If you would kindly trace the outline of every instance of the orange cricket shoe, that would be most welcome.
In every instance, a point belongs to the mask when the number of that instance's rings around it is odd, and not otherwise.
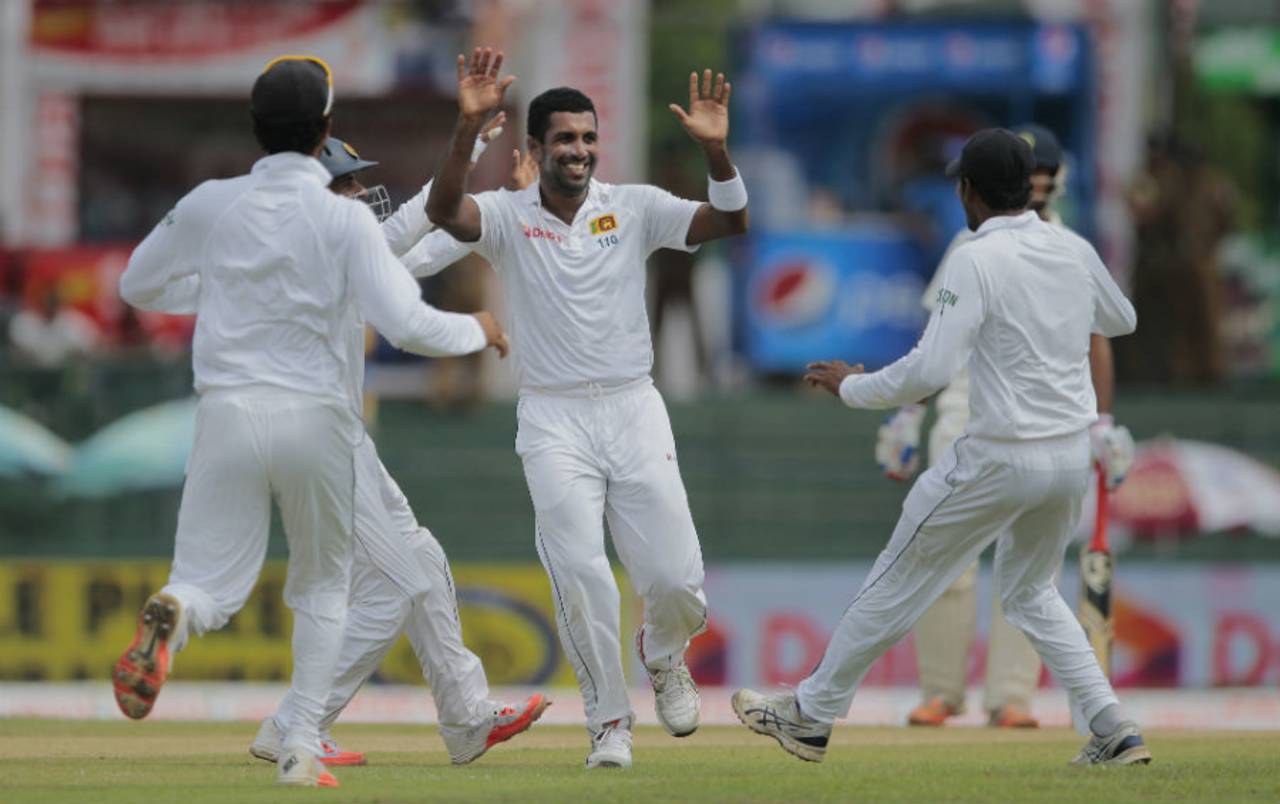
[[[1039,722],[1029,711],[1012,704],[1007,704],[990,711],[989,725],[994,727],[1009,728],[1039,728]]]
[[[935,697],[918,706],[909,713],[908,724],[915,726],[942,726],[947,719],[960,713],[959,708],[948,703],[940,697]]]
[[[366,764],[366,758],[363,752],[343,750],[332,739],[320,741],[322,752],[319,756],[320,762],[327,766],[362,766]]]
[[[518,705],[506,705],[494,701],[492,713],[480,725],[463,728],[441,727],[441,733],[453,764],[467,764],[478,758],[494,746],[508,740],[529,728],[543,713],[552,702],[540,693],[535,693]]]
[[[176,630],[181,612],[179,600],[168,594],[156,593],[149,598],[142,610],[134,639],[115,665],[112,678],[115,698],[120,709],[128,718],[139,719],[146,717],[153,707],[160,690],[166,679],[170,663],[169,640]]]

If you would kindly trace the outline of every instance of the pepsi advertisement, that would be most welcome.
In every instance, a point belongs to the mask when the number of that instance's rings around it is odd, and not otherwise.
[[[822,359],[842,359],[874,370],[894,361],[914,347],[928,317],[922,305],[926,270],[920,248],[909,235],[888,226],[853,227],[829,232],[816,231],[764,233],[752,236],[753,256],[738,300],[744,353],[754,369],[767,372],[801,372],[807,363]]]

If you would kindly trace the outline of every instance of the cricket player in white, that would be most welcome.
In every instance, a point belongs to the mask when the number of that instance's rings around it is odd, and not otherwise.
[[[976,634],[978,565],[976,561],[922,614],[913,631],[923,701],[908,714],[908,724],[935,726],[964,711],[969,650]],[[1037,653],[1022,631],[1002,616],[998,584],[994,584],[986,659],[984,706],[991,726],[1028,728],[1039,726],[1029,705],[1040,676],[1041,664]],[[1114,367],[1109,339],[1092,334],[1089,355],[1091,377],[1097,400],[1098,418],[1090,428],[1094,460],[1105,468],[1109,489],[1120,485],[1133,461],[1134,445],[1128,429],[1115,424],[1111,415],[1114,385]],[[1013,130],[1031,145],[1035,165],[1031,177],[1032,191],[1028,207],[1048,223],[1062,225],[1051,203],[1062,190],[1066,171],[1061,147],[1051,130],[1029,123]],[[875,458],[887,477],[901,481],[909,480],[919,464],[920,427],[926,411],[924,403],[905,405],[878,432]],[[969,372],[963,369],[936,398],[937,418],[928,435],[928,458],[931,465],[940,462],[953,444],[964,433],[969,417]],[[926,291],[923,301],[926,310],[932,311],[944,274],[938,270]],[[975,236],[967,228],[956,235],[943,258]]]
[[[367,434],[358,451],[354,559],[350,605],[336,677],[321,723],[321,760],[328,765],[364,765],[363,752],[341,750],[328,730],[402,634],[407,635],[435,700],[441,735],[455,765],[472,762],[492,747],[530,727],[551,702],[538,692],[516,705],[489,699],[489,686],[480,660],[463,642],[452,576],[443,548],[429,530],[419,524],[403,493],[378,458],[372,439]],[[436,273],[470,253],[470,248],[430,225],[424,209],[430,182],[381,223],[388,244],[411,274],[423,276]],[[362,159],[348,144],[330,137],[318,158],[332,176],[331,191],[373,202],[386,197],[385,189],[362,187],[355,174],[379,163]],[[276,712],[264,720],[249,753],[272,762],[278,757],[283,729],[300,697],[292,687]],[[359,382],[351,389],[352,405],[360,406],[363,395],[364,327],[360,321],[351,333],[349,353]],[[500,130],[505,117],[501,112],[486,124],[472,152],[473,164]],[[512,180],[525,187],[537,175],[516,156]],[[412,265],[404,260],[412,252]]]
[[[751,730],[775,737],[786,751],[813,762],[824,758],[833,720],[847,714],[857,686],[876,659],[906,634],[924,610],[995,540],[995,567],[1005,616],[1021,628],[1070,697],[1093,736],[1072,764],[1128,764],[1151,761],[1137,726],[1125,718],[1077,619],[1053,581],[1080,512],[1091,465],[1089,426],[1097,419],[1095,394],[1088,372],[1090,333],[1112,338],[1134,331],[1136,314],[1090,245],[1066,229],[1046,223],[1027,208],[1033,159],[1029,145],[1010,131],[989,128],[972,136],[950,172],[960,178],[959,191],[974,238],[947,257],[935,308],[918,345],[901,360],[870,376],[840,361],[812,363],[805,380],[830,391],[851,407],[884,409],[918,401],[944,388],[966,365],[970,373],[970,419],[964,436],[912,486],[892,537],[843,616],[818,667],[792,692],[768,695],[744,689],[733,694],[734,711]]]
[[[665,407],[650,378],[652,347],[644,300],[644,262],[658,248],[686,248],[747,230],[746,192],[727,152],[729,84],[707,71],[699,89],[697,75],[691,76],[689,109],[671,108],[708,157],[711,204],[679,199],[651,185],[609,185],[592,179],[598,151],[595,109],[586,95],[566,87],[547,91],[530,102],[527,149],[540,165],[540,183],[525,190],[464,195],[467,153],[484,118],[498,106],[512,77],[497,78],[503,54],[477,48],[469,67],[459,55],[459,117],[450,150],[435,179],[428,200],[428,217],[492,263],[506,291],[519,387],[517,453],[521,456],[536,516],[536,545],[552,583],[562,642],[582,691],[592,745],[587,768],[631,766],[631,709],[621,663],[619,594],[605,550],[602,520],[607,517],[617,553],[644,602],[644,622],[636,642],[654,688],[658,718],[676,737],[693,733],[699,722],[699,695],[682,657],[690,639],[704,627],[706,616],[701,552],[678,467],[674,442]]]
[[[407,634],[435,700],[442,738],[455,765],[473,761],[493,746],[527,729],[551,702],[539,693],[514,706],[491,700],[481,660],[463,644],[452,576],[444,550],[429,530],[418,523],[404,495],[379,460],[372,438],[367,435],[357,448],[354,549],[350,602],[334,685],[326,703],[320,731],[320,760],[330,766],[366,764],[363,752],[341,750],[329,729],[361,686],[368,680],[401,634]],[[328,188],[339,195],[362,200],[384,218],[380,226],[389,246],[412,275],[435,274],[470,253],[470,249],[429,224],[424,210],[429,183],[390,215],[390,202],[384,186],[363,187],[355,175],[379,163],[362,159],[351,145],[329,136],[316,156],[332,178]],[[275,713],[264,720],[249,750],[253,756],[276,763],[285,727],[298,700],[298,691],[292,687]],[[360,411],[363,395],[365,325],[357,319],[347,342],[347,358],[353,367],[350,405]],[[162,311],[171,314],[197,314],[200,287],[199,274],[192,274],[165,294]],[[506,115],[499,113],[485,125],[473,151],[473,164],[500,130]],[[526,187],[536,176],[536,170],[516,153],[512,181]],[[412,265],[404,260],[412,252]]]
[[[292,683],[299,696],[283,736],[277,776],[282,784],[335,786],[337,782],[319,763],[318,729],[338,659],[348,600],[359,449],[366,436],[350,394],[356,383],[347,343],[361,316],[401,348],[428,355],[466,354],[493,345],[505,351],[505,336],[489,314],[445,314],[421,303],[417,287],[395,259],[368,206],[328,191],[329,173],[315,158],[331,126],[332,76],[323,61],[305,56],[273,59],[254,84],[251,101],[256,137],[268,153],[244,177],[206,182],[185,196],[134,252],[120,281],[121,298],[143,309],[162,308],[198,276],[199,294],[193,349],[195,384],[200,400],[175,541],[175,556],[168,584],[145,604],[134,640],[116,664],[113,678],[117,703],[130,718],[148,714],[168,673],[171,657],[191,636],[219,628],[243,605],[257,580],[267,547],[271,499],[278,503],[289,545],[289,567],[284,596],[294,615]]]

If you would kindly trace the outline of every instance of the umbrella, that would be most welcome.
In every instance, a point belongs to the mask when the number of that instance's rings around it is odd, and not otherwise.
[[[47,475],[61,475],[70,466],[72,451],[68,444],[35,421],[26,416],[4,407],[0,407],[0,476],[19,476],[26,473],[35,473]]]
[[[1280,536],[1280,471],[1233,449],[1210,443],[1171,439],[1160,439],[1138,445],[1134,466],[1123,484],[1112,496],[1110,508],[1111,525],[1117,531],[1130,533],[1138,539],[1248,529],[1270,536]],[[1091,502],[1087,502],[1086,512],[1096,510]]]
[[[192,398],[163,403],[134,412],[112,423],[93,435],[77,448],[70,470],[58,486],[64,494],[101,497],[126,491],[174,487],[182,484],[188,456],[194,439],[196,399]]]

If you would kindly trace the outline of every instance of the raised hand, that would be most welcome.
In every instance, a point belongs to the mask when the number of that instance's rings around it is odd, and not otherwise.
[[[697,141],[704,144],[721,143],[727,140],[729,129],[728,107],[731,90],[731,85],[722,73],[716,73],[713,85],[711,69],[705,69],[702,75],[700,87],[697,72],[691,72],[689,86],[689,107],[687,112],[677,104],[670,104],[669,108],[677,116],[687,132]]]
[[[512,191],[524,189],[537,181],[539,177],[539,167],[537,162],[528,152],[522,153],[517,149],[512,151],[512,167],[510,176],[505,186]]]
[[[498,77],[505,55],[500,51],[495,54],[491,48],[477,48],[473,52],[469,68],[464,55],[459,54],[457,61],[459,115],[465,117],[482,117],[499,108],[506,90],[514,80],[515,76]]]
[[[504,111],[500,111],[486,123],[482,129],[479,138],[483,143],[487,144],[491,143],[501,135],[506,119],[506,115]]]

